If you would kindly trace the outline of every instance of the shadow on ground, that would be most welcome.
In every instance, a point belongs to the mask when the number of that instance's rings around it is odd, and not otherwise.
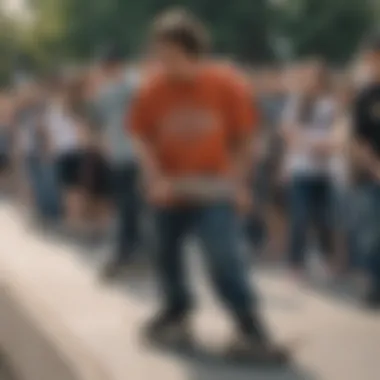
[[[186,380],[319,380],[317,377],[294,365],[273,369],[227,362],[223,356],[216,354],[214,348],[207,348],[200,346],[194,350],[188,351],[167,350],[167,353],[181,362],[186,370],[187,375]],[[157,288],[152,272],[142,276],[127,276],[114,284],[120,289],[136,299],[142,302],[151,304],[157,300]],[[264,301],[266,307],[292,313],[296,312],[302,308],[303,304],[294,299],[291,295],[289,297],[278,294],[266,293]]]
[[[180,362],[186,369],[186,380],[277,380],[318,380],[318,378],[292,364],[283,367],[273,368],[259,366],[255,366],[251,364],[238,364],[229,362],[221,355],[216,354],[213,350],[199,347],[196,350],[190,351],[167,350],[169,354]]]
[[[215,367],[211,368],[211,367],[200,364],[193,366],[189,371],[188,380],[255,380],[253,379],[262,380],[318,380],[317,378],[299,370],[290,368],[286,369],[270,370],[239,369]]]
[[[3,354],[0,350],[0,380],[18,380],[15,373],[14,369],[5,354]]]
[[[346,279],[342,278],[335,281],[325,282],[318,281],[314,280],[309,282],[309,288],[313,291],[323,296],[331,299],[336,302],[343,303],[356,308],[361,307],[360,302],[360,291],[352,279]]]

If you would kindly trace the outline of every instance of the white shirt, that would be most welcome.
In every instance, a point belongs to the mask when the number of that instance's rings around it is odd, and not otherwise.
[[[290,147],[286,153],[285,162],[285,169],[287,173],[292,175],[297,174],[330,174],[333,163],[333,157],[319,157],[312,153],[311,145],[319,140],[323,141],[331,135],[335,120],[336,109],[336,105],[333,99],[327,97],[316,100],[312,107],[310,117],[306,123],[299,120],[299,112],[300,100],[297,98],[291,99],[285,109],[284,122],[285,128],[294,129],[303,142],[295,147]]]
[[[18,141],[23,154],[27,156],[34,154],[38,154],[39,148],[38,144],[39,142],[39,137],[40,137],[38,132],[43,113],[43,107],[40,105],[34,105],[25,108],[21,110],[18,116],[18,122],[19,126],[18,133]]]
[[[135,158],[131,136],[129,135],[127,126],[125,125],[126,119],[131,107],[133,99],[140,82],[140,76],[138,72],[129,70],[124,76],[116,81],[113,81],[105,85],[101,90],[95,103],[96,112],[98,119],[104,138],[109,149],[109,159],[113,162],[124,162],[134,160]]]
[[[343,113],[340,117],[337,123],[336,127],[339,128],[340,140],[341,145],[336,153],[332,158],[332,163],[331,170],[336,184],[340,186],[344,186],[348,185],[349,181],[349,145],[351,121],[349,115]]]
[[[79,147],[79,136],[77,127],[76,122],[72,117],[66,114],[64,110],[60,105],[56,104],[52,104],[47,110],[46,119],[46,125],[49,136],[52,146],[53,154],[58,155],[66,153],[74,150]]]

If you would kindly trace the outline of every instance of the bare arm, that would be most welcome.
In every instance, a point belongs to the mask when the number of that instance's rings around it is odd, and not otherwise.
[[[288,102],[283,113],[280,131],[280,135],[284,141],[287,149],[292,150],[297,150],[303,146],[304,146],[303,138],[300,127],[297,120],[298,106],[298,100],[295,98]]]
[[[375,180],[380,180],[380,159],[375,153],[371,147],[364,141],[355,138],[351,146],[351,153],[354,161],[360,169],[362,168],[373,176]]]
[[[349,144],[351,135],[350,131],[351,129],[351,124],[347,117],[340,117],[336,122],[333,128],[331,136],[331,144],[334,149],[339,152],[345,151]]]

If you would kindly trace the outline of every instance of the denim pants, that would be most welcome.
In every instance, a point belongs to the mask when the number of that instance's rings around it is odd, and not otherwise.
[[[360,256],[360,260],[366,270],[369,274],[375,286],[380,288],[380,183],[368,183],[357,187],[355,190],[355,201],[353,205],[354,209],[354,224],[356,228],[355,240],[357,249]]]
[[[52,219],[58,218],[60,214],[60,194],[56,171],[53,163],[44,160],[36,155],[30,155],[26,160],[25,167],[26,165],[27,176],[32,191],[32,195],[34,200],[37,213],[42,217]]]
[[[239,251],[239,239],[240,235],[238,218],[233,207],[227,204],[214,204],[205,206],[187,208],[183,207],[162,209],[156,210],[155,219],[158,234],[157,265],[159,281],[164,295],[165,308],[177,312],[186,314],[193,307],[193,302],[187,279],[188,269],[185,265],[183,247],[184,238],[190,233],[195,233],[202,243],[209,273],[213,281],[214,286],[221,299],[235,316],[250,315],[252,306],[254,301],[249,282],[248,267]]]
[[[139,173],[138,166],[133,162],[114,166],[111,170],[111,182],[113,201],[115,207],[117,223],[115,260],[120,263],[124,263],[128,261],[140,242],[140,233],[139,224],[142,205],[141,199],[138,187]]]
[[[290,197],[289,201],[290,213],[290,231],[289,235],[290,241],[290,261],[293,266],[298,267],[302,267],[305,262],[305,254],[308,248],[308,235],[310,227],[314,227],[319,244],[324,254],[331,254],[333,241],[332,234],[334,215],[332,204],[333,200],[333,187],[328,177],[307,175],[303,176],[300,175],[293,178],[290,184]]]

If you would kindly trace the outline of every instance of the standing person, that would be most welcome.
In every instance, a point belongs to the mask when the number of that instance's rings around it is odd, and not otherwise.
[[[73,111],[72,106],[73,101],[80,86],[75,79],[66,81],[62,79],[58,79],[56,83],[52,85],[45,118],[45,129],[48,140],[48,150],[49,160],[54,167],[54,172],[58,188],[56,194],[59,198],[65,226],[71,236],[83,233],[84,226],[83,209],[83,200],[84,202],[81,173],[83,154],[83,127]]]
[[[280,135],[281,118],[285,104],[287,99],[282,72],[278,68],[267,71],[260,77],[265,79],[258,98],[260,107],[262,136],[259,142],[261,146],[257,171],[256,182],[257,200],[254,205],[259,205],[259,210],[255,207],[255,214],[259,211],[260,217],[265,225],[267,235],[265,240],[264,251],[265,259],[274,258],[278,258],[279,254],[283,252],[284,246],[284,235],[285,225],[283,211],[283,206],[279,200],[283,198],[279,196],[282,190],[279,184],[279,168],[282,160],[283,142]]]
[[[290,243],[289,247],[291,267],[295,276],[302,279],[304,275],[305,265],[305,254],[310,247],[307,243],[310,227],[314,227],[318,240],[319,246],[326,260],[328,271],[331,264],[333,251],[332,218],[333,186],[331,169],[332,161],[335,151],[335,143],[333,138],[336,115],[336,106],[329,90],[329,77],[325,67],[318,62],[307,62],[300,72],[301,79],[304,86],[302,94],[298,94],[290,100],[285,113],[285,118],[283,131],[287,150],[285,163],[289,185],[290,231],[289,235]]]
[[[116,214],[117,224],[117,232],[115,246],[110,260],[103,269],[102,274],[104,278],[114,278],[124,270],[131,262],[131,258],[139,247],[139,220],[141,205],[138,188],[139,168],[132,148],[131,139],[125,132],[125,115],[129,113],[129,107],[139,81],[139,76],[137,72],[127,69],[122,52],[115,47],[111,47],[104,55],[101,64],[101,71],[102,79],[99,85],[98,93],[94,100],[94,112],[96,120],[96,124],[100,127],[99,138],[103,140],[105,155],[110,167],[110,184],[114,210]]]
[[[246,182],[250,168],[250,157],[252,129],[256,123],[255,113],[252,106],[250,92],[245,82],[232,67],[222,67],[208,61],[204,56],[208,43],[207,34],[199,21],[185,11],[173,11],[159,17],[154,25],[152,34],[154,56],[157,61],[157,74],[146,83],[138,93],[132,111],[132,130],[136,139],[136,146],[142,168],[147,198],[154,209],[158,236],[157,269],[162,292],[161,311],[147,326],[148,338],[162,342],[173,340],[180,342],[189,336],[189,320],[193,304],[186,279],[183,255],[183,245],[186,235],[195,231],[202,241],[211,276],[218,294],[230,311],[237,328],[237,338],[233,348],[233,354],[243,354],[255,359],[272,362],[282,361],[284,353],[272,345],[261,318],[256,297],[251,291],[247,269],[239,249],[239,220],[237,210],[249,208],[249,186]],[[201,183],[223,181],[239,189],[230,197],[221,195],[220,199],[202,198],[193,187],[193,196],[190,183],[197,180]],[[182,188],[182,196],[176,192],[177,183],[188,180],[188,187]]]
[[[354,154],[357,171],[356,180],[356,204],[358,244],[361,256],[363,255],[370,281],[370,285],[365,300],[366,304],[370,307],[380,308],[380,222],[379,218],[380,212],[380,36],[377,35],[369,40],[364,49],[363,62],[368,70],[368,80],[357,97],[354,107],[353,122]]]
[[[26,186],[32,202],[32,207],[38,220],[43,223],[53,221],[57,216],[56,204],[53,192],[51,190],[51,172],[49,166],[46,162],[45,148],[47,143],[46,136],[44,129],[44,117],[46,109],[46,105],[42,86],[36,83],[30,83],[21,89],[21,96],[16,118],[16,154],[19,158],[19,163],[26,178]]]
[[[96,126],[93,125],[94,121],[92,117],[92,102],[98,79],[94,72],[91,70],[82,75],[78,82],[76,92],[76,96],[72,98],[70,107],[71,113],[82,126],[82,150],[83,152],[81,161],[80,180],[83,190],[83,217],[87,226],[86,236],[91,247],[98,247],[103,241],[109,226],[110,196],[110,171],[108,162],[105,156],[104,147],[96,131]]]
[[[350,212],[349,202],[351,189],[349,172],[350,162],[350,149],[352,130],[352,125],[351,118],[354,89],[350,75],[344,75],[337,84],[336,89],[336,99],[338,106],[338,113],[334,127],[334,134],[333,138],[336,144],[336,153],[333,159],[332,170],[335,190],[334,193],[334,205],[336,220],[335,237],[336,245],[334,265],[338,274],[344,274],[350,269],[357,269],[356,253],[352,238],[355,234],[355,227],[352,222],[352,216]]]
[[[7,189],[9,190],[10,180],[11,158],[12,141],[11,137],[13,121],[13,114],[11,101],[10,96],[4,93],[0,93],[0,190],[3,191]]]

